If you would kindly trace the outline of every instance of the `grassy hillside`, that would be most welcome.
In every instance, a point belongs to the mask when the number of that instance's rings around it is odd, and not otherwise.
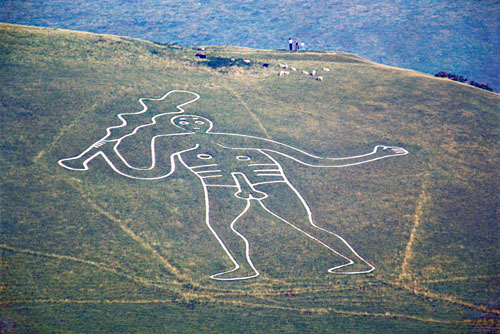
[[[277,0],[260,0],[229,2],[222,0],[213,0],[198,2],[189,0],[165,1],[161,0],[133,1],[108,0],[76,2],[69,0],[6,0],[0,10],[0,22],[77,30],[129,36],[146,40],[184,45],[233,45],[258,48],[285,48],[288,37],[297,38],[305,42],[307,47],[314,50],[332,50],[354,53],[380,63],[409,68],[431,74],[446,71],[490,86],[496,91],[500,91],[500,28],[499,24],[500,3],[493,0],[484,1],[464,0],[453,1],[363,0],[310,1],[306,0],[281,1]]]
[[[499,286],[498,163],[499,95],[465,85],[411,71],[378,65],[348,54],[319,52],[295,53],[228,47],[207,48],[205,60],[195,56],[197,49],[155,44],[128,38],[0,24],[1,135],[2,303],[2,325],[22,333],[149,333],[241,333],[361,333],[490,333],[498,329],[500,318]],[[142,110],[139,98],[159,98],[172,89],[199,93],[200,99],[183,107],[187,113],[209,118],[214,124],[214,132],[238,133],[275,140],[323,157],[343,157],[368,153],[378,144],[404,147],[410,154],[353,167],[314,169],[277,156],[287,176],[308,203],[317,224],[342,236],[377,269],[368,275],[329,275],[325,269],[343,262],[259,208],[252,208],[238,225],[252,246],[252,259],[262,275],[246,281],[218,281],[208,278],[232,265],[205,224],[201,183],[184,167],[170,178],[156,181],[133,180],[117,174],[101,159],[94,159],[86,172],[66,170],[57,164],[57,160],[77,155],[105,135],[105,128],[120,124],[117,114]],[[168,119],[163,119],[155,126],[139,132],[127,144],[127,158],[138,165],[147,159],[150,137],[173,131]],[[186,100],[186,95],[178,94],[162,101],[146,100],[151,112],[170,112]],[[286,76],[278,76],[280,62],[299,69]],[[321,82],[300,73],[315,69],[325,78]],[[294,214],[298,209],[291,203],[287,209]]]

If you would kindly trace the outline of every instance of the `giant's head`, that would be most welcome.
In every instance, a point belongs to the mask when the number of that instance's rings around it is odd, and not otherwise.
[[[208,119],[201,116],[193,115],[178,115],[171,119],[172,124],[182,129],[186,130],[190,132],[199,133],[205,133],[210,131],[213,127],[213,123]]]

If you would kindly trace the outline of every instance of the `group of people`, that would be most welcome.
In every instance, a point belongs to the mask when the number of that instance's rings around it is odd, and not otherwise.
[[[305,43],[303,42],[299,42],[298,40],[294,41],[291,37],[288,40],[289,46],[289,50],[291,51],[295,50],[297,52],[299,51],[299,49],[303,51],[304,49],[305,51]],[[294,48],[295,45],[295,49]]]

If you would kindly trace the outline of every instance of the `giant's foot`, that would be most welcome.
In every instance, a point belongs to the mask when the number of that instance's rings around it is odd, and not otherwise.
[[[345,264],[328,269],[328,272],[334,274],[342,274],[347,275],[362,274],[366,274],[371,272],[375,270],[374,266],[368,263],[363,261],[355,262],[351,260],[350,261],[350,262]]]
[[[242,280],[254,278],[260,275],[261,274],[257,271],[253,269],[245,269],[240,267],[234,268],[236,269],[215,274],[209,277],[215,280],[227,280],[225,281],[234,280]]]

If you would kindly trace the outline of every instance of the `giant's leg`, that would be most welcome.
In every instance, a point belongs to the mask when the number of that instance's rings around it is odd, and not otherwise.
[[[336,233],[327,230],[315,224],[312,217],[312,213],[307,203],[297,190],[291,184],[284,182],[263,184],[254,187],[257,189],[270,195],[261,201],[262,207],[277,218],[293,227],[339,256],[344,259],[344,263],[333,267],[328,270],[330,273],[349,274],[354,274],[369,273],[376,268],[369,263],[358,254],[346,240]]]
[[[238,231],[237,226],[238,221],[248,210],[253,201],[236,197],[234,194],[239,190],[235,187],[215,187],[205,186],[206,222],[207,225],[233,264],[233,267],[225,271],[212,275],[211,278],[218,280],[239,280],[257,277],[259,274],[250,259],[250,246],[248,240]]]

